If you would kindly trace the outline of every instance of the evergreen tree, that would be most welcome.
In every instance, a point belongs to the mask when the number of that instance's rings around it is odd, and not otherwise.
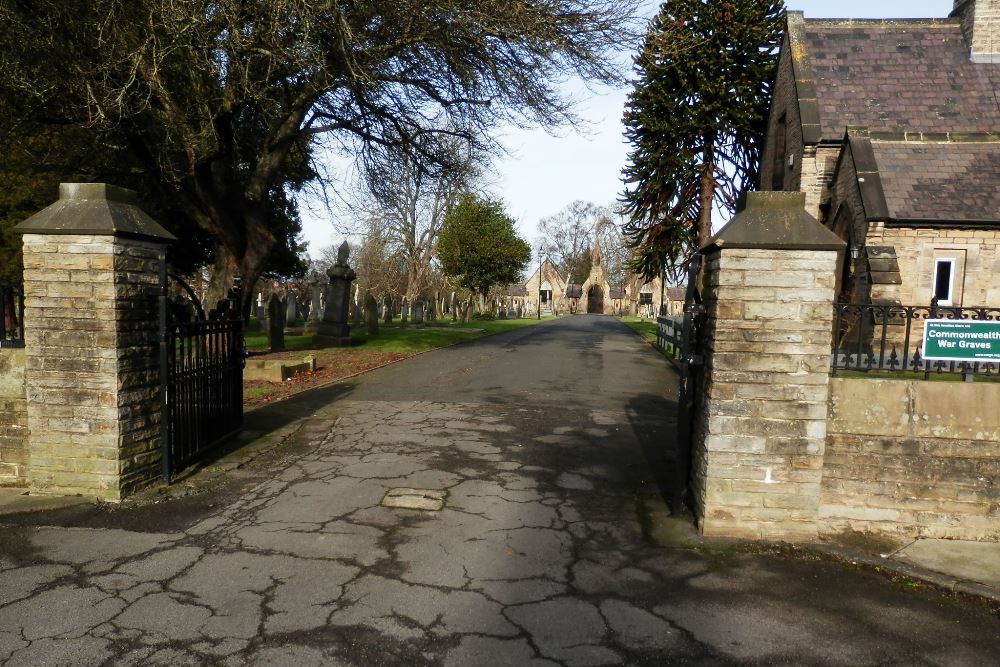
[[[740,195],[756,183],[782,30],[783,0],[666,0],[651,23],[639,55],[634,60],[636,80],[624,113],[625,135],[632,148],[623,176],[626,187],[621,199],[627,220],[624,231],[636,252],[632,268],[649,279],[683,262],[692,251],[710,239],[713,204],[732,212]]]
[[[508,216],[499,202],[481,199],[473,195],[465,195],[446,215],[438,240],[437,254],[444,275],[457,277],[460,285],[478,293],[482,305],[491,286],[516,283],[531,258],[531,248],[516,232],[513,219]]]

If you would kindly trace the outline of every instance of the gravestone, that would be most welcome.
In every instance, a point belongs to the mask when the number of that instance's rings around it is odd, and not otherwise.
[[[350,303],[351,283],[356,277],[356,273],[348,266],[348,261],[350,250],[346,240],[339,248],[336,264],[327,271],[329,282],[326,295],[326,306],[323,314],[323,318],[318,328],[318,336],[334,345],[343,346],[351,346],[350,327],[348,320],[348,311]]]
[[[383,315],[383,320],[385,325],[391,324],[393,314],[392,299],[388,296],[384,298]]]
[[[290,326],[294,324],[298,317],[297,299],[294,293],[290,292],[286,292],[286,305],[285,320],[286,326]]]
[[[269,349],[272,352],[285,350],[284,339],[285,315],[287,311],[285,306],[276,294],[272,294],[268,303],[267,334]]]
[[[421,300],[415,300],[413,304],[413,324],[414,328],[422,328],[424,325],[423,317],[424,313],[424,302]]]
[[[376,300],[370,293],[365,300],[365,314],[366,316],[368,335],[377,335],[379,331],[378,305]]]
[[[456,292],[453,291],[451,295],[450,305],[450,309],[452,317],[452,321],[456,322],[458,318],[458,305]]]
[[[401,314],[401,326],[404,327],[408,326],[409,305],[406,298],[404,297],[401,302],[401,306],[400,310]]]
[[[321,318],[321,310],[322,298],[321,287],[318,283],[314,283],[311,287],[311,299],[308,316],[305,328],[305,333],[309,334],[313,334],[317,332]]]
[[[353,306],[352,315],[352,326],[361,326],[363,305],[360,295],[360,287],[356,285],[352,306]]]
[[[435,324],[437,320],[437,309],[438,311],[437,302],[436,298],[433,302],[433,305],[429,304],[428,303],[429,307],[427,312],[429,324]]]

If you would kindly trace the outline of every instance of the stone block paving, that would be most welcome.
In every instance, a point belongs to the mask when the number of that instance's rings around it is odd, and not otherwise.
[[[658,546],[647,540],[637,494],[651,467],[634,441],[643,421],[625,412],[567,408],[554,417],[551,408],[389,401],[337,401],[301,422],[294,437],[305,452],[233,502],[174,532],[40,526],[3,527],[0,551],[0,663],[7,665],[326,665],[563,666],[695,664],[882,664],[890,662],[929,664],[989,664],[1000,650],[996,620],[983,611],[955,624],[956,609],[932,595],[908,594],[908,607],[894,606],[894,584],[864,571],[842,579],[842,565],[723,550],[710,553]],[[443,491],[445,504],[437,512],[385,506],[386,492],[399,488]]]

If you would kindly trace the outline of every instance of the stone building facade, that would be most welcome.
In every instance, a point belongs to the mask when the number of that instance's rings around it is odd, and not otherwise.
[[[786,36],[781,51],[762,165],[761,189],[805,192],[807,210],[847,243],[849,251],[837,269],[838,296],[846,301],[926,305],[936,296],[942,305],[979,306],[997,304],[1000,290],[991,279],[1000,269],[1000,109],[996,96],[1000,81],[1000,0],[957,0],[949,19],[883,20],[808,20],[799,12],[788,12]]]
[[[612,315],[629,314],[651,317],[662,311],[671,312],[677,309],[678,290],[674,288],[664,288],[660,277],[649,282],[634,274],[627,274],[622,284],[616,284],[610,281],[603,259],[603,255],[599,242],[594,249],[591,271],[582,285],[568,283],[569,276],[561,275],[554,263],[547,259],[531,275],[523,285],[509,286],[508,297],[512,303],[522,303],[532,313],[541,298],[542,313],[557,312],[562,314],[575,313],[595,313]]]

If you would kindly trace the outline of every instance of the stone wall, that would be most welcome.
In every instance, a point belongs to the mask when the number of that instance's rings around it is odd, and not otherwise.
[[[991,383],[958,383],[834,378],[831,382],[830,405],[819,514],[822,533],[833,534],[845,531],[874,532],[905,538],[927,537],[984,540],[1000,539],[1000,401],[1000,385]]]
[[[157,352],[158,245],[110,236],[25,234],[24,239],[24,274],[26,334],[26,378],[28,382],[28,419],[31,431],[31,488],[39,492],[78,493],[115,501],[158,474],[159,450],[159,394]]]
[[[24,382],[25,350],[14,348],[0,348],[0,486],[27,486],[28,447],[27,442],[27,408]]]
[[[933,294],[934,259],[943,258],[956,258],[956,265],[953,302],[957,305],[972,306],[984,306],[1000,304],[1000,285],[995,278],[1000,272],[1000,231],[989,229],[968,229],[887,227],[881,222],[872,222],[865,240],[867,246],[895,246],[902,282],[898,288],[900,301],[906,305],[929,305]]]

